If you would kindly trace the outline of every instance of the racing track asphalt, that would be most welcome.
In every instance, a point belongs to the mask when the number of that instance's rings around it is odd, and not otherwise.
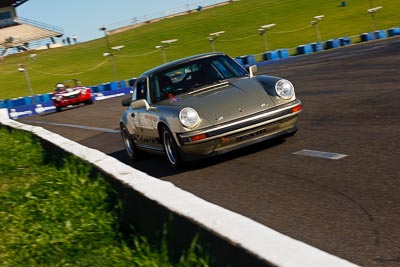
[[[211,202],[244,215],[287,235],[357,264],[364,266],[394,267],[400,265],[400,169],[399,165],[400,153],[400,38],[396,37],[359,44],[304,56],[299,56],[270,63],[259,68],[259,73],[274,75],[290,79],[296,87],[297,96],[304,102],[304,111],[300,114],[299,131],[295,136],[283,141],[268,142],[219,157],[197,163],[181,172],[171,172],[162,156],[149,156],[132,166],[162,180],[166,180]],[[121,97],[96,102],[94,105],[70,109],[62,112],[23,118],[21,122],[41,126],[87,146],[98,149],[128,164],[118,130],[119,117],[124,109],[120,104]],[[348,155],[340,159],[321,158],[294,154],[305,149]],[[82,128],[75,125],[97,128]]]

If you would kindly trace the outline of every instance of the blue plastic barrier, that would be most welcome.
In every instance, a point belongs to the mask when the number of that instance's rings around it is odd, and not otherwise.
[[[339,39],[331,39],[327,41],[326,42],[326,47],[327,49],[331,49],[340,47],[340,43]]]
[[[388,34],[390,37],[400,35],[400,28],[392,28],[388,30]]]
[[[128,85],[132,87],[134,84],[136,80],[136,78],[132,78],[128,80]]]
[[[52,100],[52,93],[50,93],[42,95],[43,97],[43,102],[51,102]]]
[[[89,88],[90,88],[92,93],[97,93],[98,92],[98,88],[95,86],[89,86]]]
[[[375,39],[374,33],[370,33],[372,32],[368,33],[365,33],[361,34],[361,41],[363,42],[373,40]]]
[[[120,80],[118,83],[119,87],[118,85],[118,88],[123,88],[127,87],[126,82],[125,80]]]
[[[102,84],[101,84],[97,86],[98,88],[98,92],[100,92],[100,93],[104,91],[105,91],[105,86]]]
[[[8,108],[6,100],[0,100],[0,108]]]
[[[245,65],[243,63],[243,59],[241,57],[238,57],[234,58],[235,61],[241,65]]]
[[[268,60],[275,60],[279,59],[279,55],[278,51],[270,51],[263,54],[263,60],[267,61]]]
[[[288,49],[281,49],[279,50],[278,51],[279,57],[282,58],[286,58],[290,57]]]
[[[25,99],[25,105],[29,105],[32,104],[32,97],[30,96],[26,96],[24,97]]]
[[[37,114],[42,114],[47,112],[54,111],[55,109],[52,102],[45,102],[45,103],[26,105],[8,108],[9,115],[12,119],[16,119],[20,118]]]
[[[348,37],[341,37],[340,39],[339,37],[340,45],[342,46],[346,46],[351,44],[351,39]]]
[[[9,99],[5,99],[4,102],[4,107],[7,108],[11,108],[11,100]]]
[[[131,90],[131,87],[124,87],[126,88],[122,88],[112,91],[104,91],[103,94],[104,96],[108,96],[117,94],[121,93],[125,94],[129,94]]]
[[[323,50],[324,48],[323,49],[323,44],[319,42],[315,42],[317,43],[313,43],[311,44],[313,52],[318,52]]]
[[[246,64],[252,65],[256,64],[256,60],[254,55],[248,55],[247,60],[248,63]]]
[[[40,94],[34,96],[34,101],[35,103],[39,103],[43,102],[43,96]]]
[[[11,104],[10,108],[19,106],[23,106],[26,105],[25,98],[23,97],[18,97],[20,98],[15,98],[11,99]]]
[[[297,54],[309,54],[313,52],[311,44],[307,44],[305,45],[301,45],[296,48]]]
[[[110,91],[111,89],[111,85],[108,81],[108,83],[104,83],[102,84],[104,89],[104,91]]]
[[[376,31],[374,32],[375,34],[376,39],[382,39],[387,37],[387,35],[386,31],[382,30],[378,30],[380,31]]]
[[[244,65],[248,64],[247,61],[247,55],[243,56],[240,57],[242,61],[243,66]]]
[[[242,65],[252,65],[256,63],[256,61],[254,55],[245,55],[240,57],[242,61]]]
[[[118,89],[118,83],[116,82],[111,82],[110,85],[110,90],[114,90]]]

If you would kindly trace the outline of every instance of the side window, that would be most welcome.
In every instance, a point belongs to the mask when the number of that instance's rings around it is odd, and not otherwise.
[[[145,79],[138,81],[136,85],[136,100],[143,99],[147,99],[147,84],[146,79]]]

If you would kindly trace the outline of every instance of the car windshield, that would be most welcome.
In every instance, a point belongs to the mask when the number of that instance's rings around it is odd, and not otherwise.
[[[247,72],[231,58],[225,55],[218,55],[184,63],[155,74],[151,78],[151,94],[152,102],[157,102],[193,90],[193,89],[217,83],[227,79],[243,77],[247,76]]]

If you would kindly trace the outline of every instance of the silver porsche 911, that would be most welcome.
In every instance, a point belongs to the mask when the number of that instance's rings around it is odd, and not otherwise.
[[[120,126],[123,142],[128,155],[134,160],[138,159],[144,151],[151,151],[165,154],[171,167],[176,169],[186,162],[227,152],[276,137],[284,138],[295,134],[297,130],[298,115],[302,109],[302,102],[296,98],[293,85],[290,81],[276,77],[262,75],[258,76],[254,75],[257,70],[256,66],[250,66],[248,71],[227,55],[222,53],[209,53],[193,56],[174,61],[160,66],[143,73],[135,82],[132,97],[122,100],[122,105],[127,107],[120,120]]]

